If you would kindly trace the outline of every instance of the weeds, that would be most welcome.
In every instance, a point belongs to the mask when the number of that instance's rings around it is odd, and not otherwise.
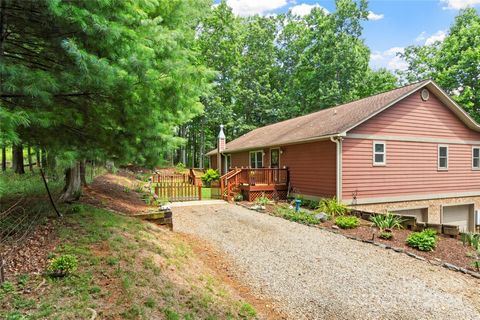
[[[275,213],[276,215],[284,218],[288,220],[308,225],[315,225],[320,224],[320,221],[316,218],[314,213],[309,212],[301,210],[297,214],[293,209],[281,207],[277,207]]]

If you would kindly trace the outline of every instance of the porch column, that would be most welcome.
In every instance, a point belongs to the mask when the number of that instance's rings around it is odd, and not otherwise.
[[[217,169],[221,176],[223,174],[222,161],[222,153],[225,149],[226,138],[223,129],[224,125],[220,125],[220,131],[218,135],[217,152]]]

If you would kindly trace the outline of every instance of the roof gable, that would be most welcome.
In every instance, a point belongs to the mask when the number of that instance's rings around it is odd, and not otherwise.
[[[324,139],[330,136],[342,135],[373,117],[423,87],[427,87],[470,128],[480,132],[480,126],[459,106],[442,90],[432,80],[426,80],[386,92],[338,106],[321,110],[317,112],[291,119],[255,129],[228,143],[224,152],[233,152],[250,149]],[[207,154],[215,154],[217,150],[213,150]]]

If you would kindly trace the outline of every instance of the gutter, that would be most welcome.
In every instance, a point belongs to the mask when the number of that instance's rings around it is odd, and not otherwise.
[[[336,195],[337,201],[341,202],[342,200],[342,144],[343,138],[346,134],[345,132],[337,136],[333,136],[329,139],[336,144]]]

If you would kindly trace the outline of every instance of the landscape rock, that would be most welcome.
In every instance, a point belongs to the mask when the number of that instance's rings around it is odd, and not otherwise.
[[[328,215],[326,213],[322,212],[315,214],[315,218],[322,222],[324,222],[328,220]]]
[[[452,264],[448,263],[445,262],[443,265],[445,268],[455,271],[459,271],[459,268],[456,266]]]

